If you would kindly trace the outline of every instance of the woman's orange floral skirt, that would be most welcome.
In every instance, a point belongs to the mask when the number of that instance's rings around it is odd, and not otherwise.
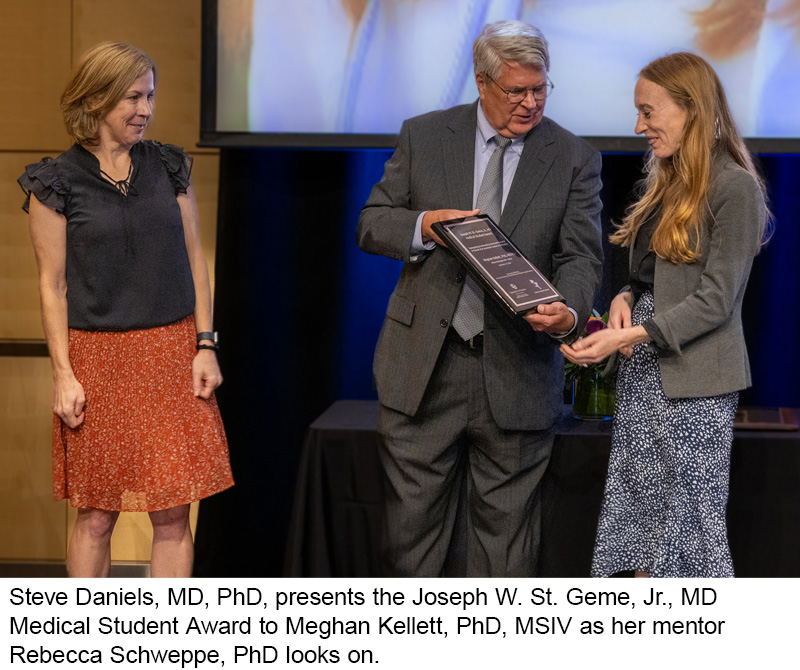
[[[175,324],[144,330],[112,332],[69,331],[69,355],[75,375],[84,388],[86,398],[85,421],[76,429],[71,429],[54,415],[53,446],[53,477],[54,497],[58,500],[68,498],[72,506],[124,511],[155,511],[190,503],[230,487],[233,483],[225,434],[215,397],[206,400],[194,398],[192,386],[192,363],[196,352],[194,319],[190,316]]]

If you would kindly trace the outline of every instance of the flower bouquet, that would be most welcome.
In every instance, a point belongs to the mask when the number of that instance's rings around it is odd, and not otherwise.
[[[565,360],[565,374],[567,382],[572,382],[573,414],[577,419],[592,420],[607,420],[613,417],[615,397],[615,376],[614,356],[610,356],[602,361],[582,366]],[[604,329],[608,327],[608,312],[602,315],[594,310],[584,329],[582,336],[587,336]]]

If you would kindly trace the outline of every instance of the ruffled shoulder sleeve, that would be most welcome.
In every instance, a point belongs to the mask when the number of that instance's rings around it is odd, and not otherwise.
[[[52,158],[46,157],[39,162],[26,166],[25,171],[19,178],[18,182],[26,195],[22,208],[28,213],[30,202],[30,196],[32,192],[40,202],[63,215],[69,192],[69,186],[59,173],[56,162]]]
[[[184,152],[182,148],[169,144],[164,144],[156,143],[160,153],[160,157],[167,170],[168,176],[176,194],[185,194],[190,184],[190,178],[193,161],[193,159]]]

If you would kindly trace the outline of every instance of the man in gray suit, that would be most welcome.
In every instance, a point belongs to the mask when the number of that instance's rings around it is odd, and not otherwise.
[[[553,426],[562,411],[563,360],[557,349],[561,338],[571,339],[588,318],[601,273],[600,154],[542,114],[550,87],[548,43],[536,28],[514,20],[485,25],[472,50],[480,101],[410,119],[403,124],[394,153],[362,211],[356,236],[362,250],[405,261],[401,276],[390,301],[375,355],[374,371],[380,402],[381,459],[386,473],[388,559],[396,575],[441,576],[451,543],[462,489],[466,490],[466,573],[471,576],[535,576],[541,526],[541,502],[538,488],[553,446]],[[483,294],[430,228],[433,222],[475,213],[477,208],[490,213],[516,245],[554,284],[567,302],[544,305],[524,319],[511,319]]]

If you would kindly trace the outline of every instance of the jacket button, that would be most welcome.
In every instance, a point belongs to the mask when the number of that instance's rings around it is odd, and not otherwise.
[[[444,328],[448,327],[449,323],[447,319],[442,319],[440,322],[440,326]]]
[[[456,281],[459,283],[463,282],[464,278],[464,276],[463,272],[459,272],[456,277]]]

